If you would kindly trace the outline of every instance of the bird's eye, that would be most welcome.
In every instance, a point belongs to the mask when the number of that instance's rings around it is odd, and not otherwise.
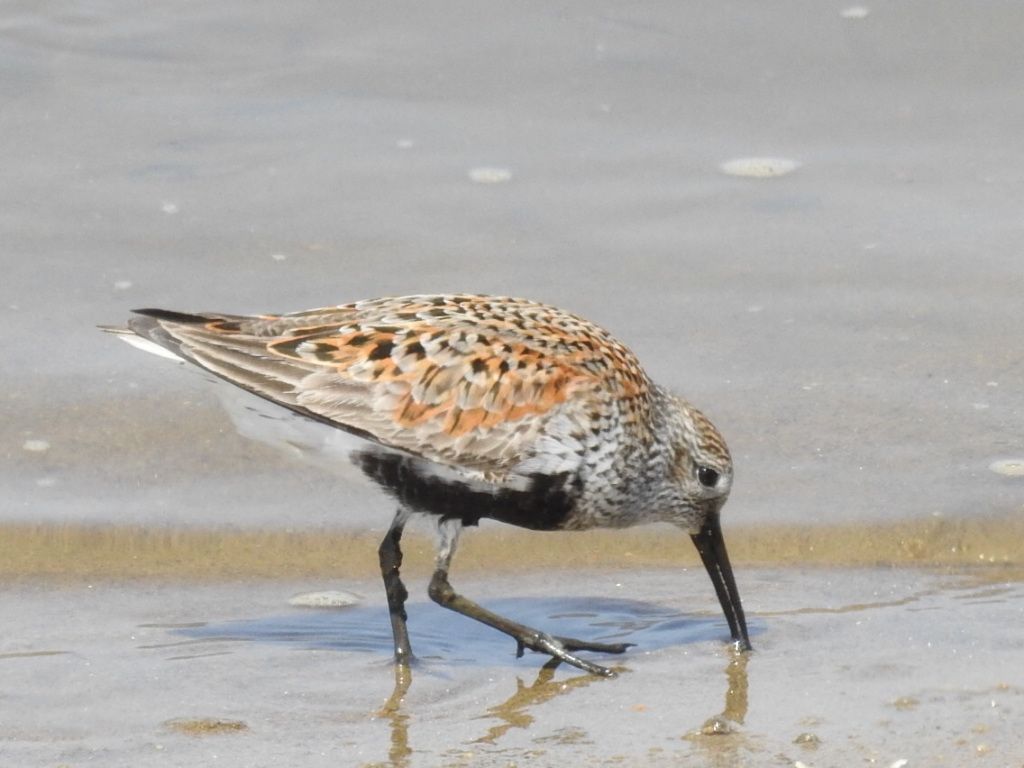
[[[698,468],[698,472],[697,473],[699,482],[705,487],[712,488],[717,484],[720,476],[717,471],[709,467],[702,466]]]

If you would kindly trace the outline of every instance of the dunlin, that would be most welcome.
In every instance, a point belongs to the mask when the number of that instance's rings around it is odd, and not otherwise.
[[[495,614],[455,592],[448,575],[461,528],[488,518],[539,531],[624,527],[651,522],[670,522],[689,533],[710,576],[737,648],[750,649],[747,627],[720,526],[720,511],[730,491],[733,476],[730,454],[720,433],[700,411],[650,380],[631,351],[602,328],[563,310],[526,300],[472,295],[432,295],[379,299],[289,314],[249,316],[142,309],[129,321],[125,339],[190,362],[264,399],[359,437],[351,461],[395,499],[399,508],[378,551],[399,664],[412,659],[404,606],[408,593],[400,577],[402,532],[411,512],[436,516],[440,533],[436,567],[427,593],[437,603],[508,634],[517,642],[519,656],[528,648],[595,674],[612,675],[610,670],[578,656],[577,652],[622,653],[630,644],[590,642],[548,634]]]

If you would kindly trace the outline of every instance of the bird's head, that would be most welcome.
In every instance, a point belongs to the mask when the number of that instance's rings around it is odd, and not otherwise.
[[[711,578],[737,649],[748,650],[750,646],[745,617],[721,530],[720,512],[732,488],[733,472],[731,456],[722,436],[706,416],[687,402],[666,394],[665,414],[669,439],[666,491],[665,518],[689,533]]]
[[[670,484],[676,497],[670,508],[671,521],[692,534],[699,532],[710,517],[718,515],[731,490],[733,478],[732,460],[724,439],[705,415],[683,401],[676,399],[679,418],[670,454],[669,472]]]

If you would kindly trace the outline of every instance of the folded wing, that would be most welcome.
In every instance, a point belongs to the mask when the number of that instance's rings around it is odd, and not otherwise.
[[[426,296],[377,300],[293,314],[250,317],[143,310],[128,323],[133,332],[245,389],[300,413],[393,448],[500,481],[520,466],[535,471],[570,471],[579,464],[593,418],[620,418],[643,408],[649,392],[647,379],[632,354],[596,325],[551,307],[522,300],[473,296]]]

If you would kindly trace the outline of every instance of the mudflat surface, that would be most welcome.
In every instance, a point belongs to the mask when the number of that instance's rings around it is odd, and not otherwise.
[[[666,766],[695,763],[714,766],[821,765],[1020,765],[1023,760],[1024,682],[1020,675],[1023,586],[990,569],[953,575],[903,569],[811,569],[746,570],[740,575],[756,651],[735,656],[723,640],[728,634],[703,572],[658,570],[527,573],[513,579],[463,578],[455,584],[490,607],[528,623],[572,635],[637,643],[623,656],[603,659],[620,671],[616,679],[601,679],[567,668],[547,669],[537,654],[515,659],[512,640],[420,599],[419,583],[410,606],[411,640],[420,658],[403,697],[395,695],[390,629],[377,581],[280,581],[92,584],[69,587],[25,585],[0,589],[0,611],[7,618],[0,654],[0,757],[9,765],[328,766]],[[339,586],[364,598],[346,608],[298,608],[287,603],[295,594]]]
[[[741,3],[459,3],[401,4],[224,2],[171,5],[12,1],[0,9],[0,325],[4,351],[0,433],[0,765],[660,766],[1021,765],[1024,726],[1021,567],[1024,562],[1024,377],[1021,330],[1024,174],[1023,7],[1020,2]],[[390,640],[375,563],[375,544],[392,511],[386,498],[336,472],[324,435],[259,432],[201,376],[135,351],[96,330],[139,306],[242,312],[287,311],[383,295],[455,291],[525,296],[566,307],[603,324],[635,350],[653,377],[707,411],[729,441],[738,474],[723,520],[757,651],[733,659],[711,589],[678,531],[535,538],[493,527],[467,539],[455,562],[455,584],[492,607],[542,627],[635,641],[616,680],[599,680],[513,656],[511,642],[420,600],[411,606],[413,641],[422,659],[400,706],[384,707],[393,693]],[[299,609],[286,603],[295,592],[348,588],[364,598],[346,609]],[[724,173],[728,161],[765,156],[791,161],[789,174],[761,179]],[[410,536],[409,579],[419,597],[430,561],[429,531]]]
[[[384,295],[462,291],[525,296],[569,308],[605,326],[634,349],[654,379],[692,400],[712,417],[729,442],[738,471],[727,515],[732,522],[838,522],[1019,512],[1023,480],[992,472],[993,461],[1024,460],[1024,379],[1020,346],[1024,178],[1022,6],[1019,2],[745,3],[641,3],[600,9],[590,2],[399,5],[237,2],[166,6],[123,3],[8,2],[0,14],[0,165],[0,247],[4,385],[0,398],[2,519],[223,525],[363,525],[388,511],[336,487],[236,436],[207,382],[97,333],[95,325],[122,323],[133,306],[248,312],[297,310]],[[720,164],[749,156],[785,157],[801,165],[775,179],[727,176]]]

